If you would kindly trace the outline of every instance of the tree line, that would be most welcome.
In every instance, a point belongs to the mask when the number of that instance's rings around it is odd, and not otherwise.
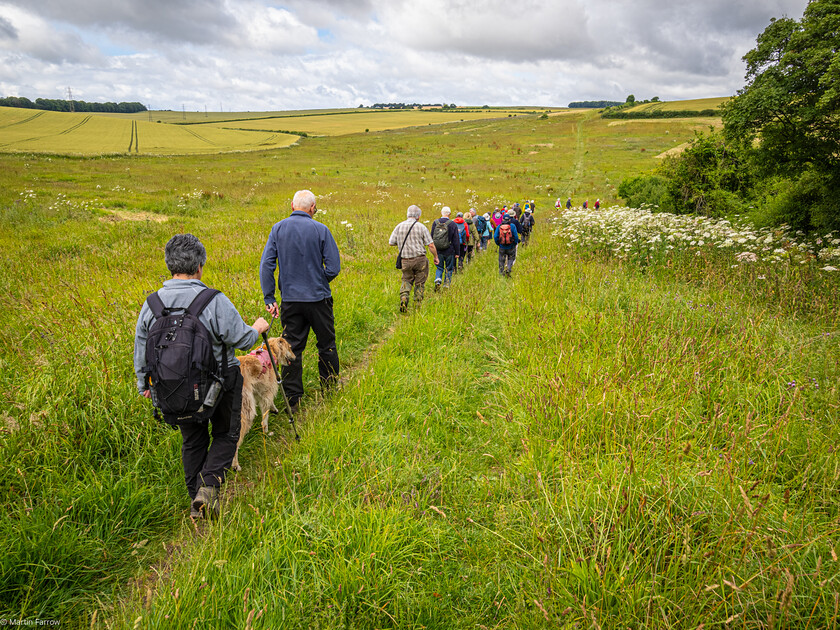
[[[624,104],[619,101],[599,100],[595,100],[591,101],[578,101],[569,103],[567,108],[604,108],[621,105]]]
[[[687,149],[677,157],[666,158],[654,172],[622,181],[618,194],[632,207],[648,203],[668,212],[723,217],[740,213],[748,215],[759,226],[789,225],[805,231],[840,230],[840,56],[840,0],[810,0],[801,19],[775,18],[757,38],[756,46],[743,57],[747,65],[746,85],[720,109],[724,129],[698,133]]]
[[[125,102],[115,103],[111,102],[99,103],[76,100],[49,99],[37,98],[34,102],[25,97],[11,97],[0,98],[0,106],[34,109],[50,111],[69,112],[126,113],[134,113],[147,111],[146,107],[138,102]]]

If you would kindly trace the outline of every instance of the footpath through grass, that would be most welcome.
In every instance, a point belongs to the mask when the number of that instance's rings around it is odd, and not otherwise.
[[[430,298],[420,312],[407,316],[348,386],[306,418],[302,444],[286,446],[252,433],[243,455],[245,470],[230,486],[225,515],[217,524],[204,525],[162,574],[126,604],[115,627],[509,627],[584,626],[681,627],[740,625],[831,627],[837,618],[837,427],[837,347],[810,327],[748,304],[737,295],[712,294],[619,266],[572,258],[546,231],[520,255],[512,281],[498,278],[494,250],[473,264],[449,292]]]

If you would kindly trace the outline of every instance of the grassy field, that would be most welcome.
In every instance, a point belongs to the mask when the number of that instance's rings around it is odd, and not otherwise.
[[[502,112],[495,110],[481,110],[462,112],[452,111],[404,110],[391,110],[375,111],[365,110],[361,112],[353,111],[339,115],[333,114],[298,116],[282,116],[241,121],[213,122],[203,126],[217,126],[221,128],[236,128],[262,130],[292,129],[297,132],[304,132],[311,135],[342,135],[370,131],[380,131],[417,126],[426,126],[504,117],[508,115],[526,115],[520,112]]]
[[[269,118],[289,118],[355,115],[390,114],[409,114],[416,110],[387,110],[364,108],[337,108],[339,109],[295,110],[249,112],[232,112],[157,110],[127,114],[98,113],[93,115],[116,118],[178,124],[189,123],[225,122]],[[505,117],[510,114],[540,113],[544,111],[554,111],[558,108],[534,107],[462,107],[462,113],[468,113],[478,111],[485,114],[493,114],[497,117]],[[445,114],[454,112],[426,110],[426,114],[441,113]]]
[[[81,113],[47,112],[0,107],[0,152],[64,154],[68,155],[137,154],[172,155],[261,150],[286,147],[299,140],[298,136],[267,131],[246,131],[206,127],[196,129],[189,127]]]
[[[367,109],[227,113],[209,112],[144,112],[136,114],[75,114],[0,107],[0,152],[39,153],[89,156],[119,154],[179,155],[264,150],[286,147],[300,140],[296,132],[311,135],[340,135],[477,120],[530,115],[543,109],[512,108],[463,111],[391,110],[374,111]]]
[[[716,109],[731,97],[715,97],[713,98],[697,99],[678,101],[673,101],[649,103],[641,104],[625,110],[629,112],[650,111],[662,110],[663,111],[700,111],[708,109]]]
[[[553,212],[556,197],[615,203],[620,178],[654,167],[655,156],[692,138],[695,120],[613,126],[590,111],[541,119],[534,115],[305,140],[288,150],[166,158],[140,155],[98,158],[0,154],[0,238],[7,262],[0,270],[0,500],[7,516],[0,523],[0,619],[60,619],[64,627],[125,628],[501,627],[832,627],[838,616],[838,370],[837,317],[840,289],[826,259],[793,256],[806,250],[774,234],[773,248],[789,253],[748,266],[732,247],[749,233],[682,239],[688,228],[662,227],[661,235]],[[208,246],[207,283],[225,291],[249,321],[262,312],[256,268],[268,232],[299,188],[311,188],[342,253],[343,270],[332,286],[344,386],[326,399],[319,398],[312,351],[304,354],[306,397],[297,445],[281,419],[272,419],[271,435],[252,430],[242,448],[243,471],[228,478],[222,519],[194,526],[189,520],[179,461],[180,437],[156,425],[134,389],[131,356],[134,325],[143,298],[167,277],[161,249],[173,232],[192,231]],[[498,278],[494,248],[471,264],[447,293],[431,294],[420,311],[397,314],[399,280],[386,239],[411,202],[420,205],[429,221],[443,203],[457,211],[534,198],[539,220],[531,246],[521,250],[511,281]]]

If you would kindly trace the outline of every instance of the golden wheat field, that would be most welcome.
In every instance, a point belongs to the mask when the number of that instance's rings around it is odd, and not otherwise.
[[[292,144],[298,140],[297,136],[262,130],[247,131],[203,126],[199,128],[194,127],[102,116],[86,113],[67,113],[0,107],[0,151],[65,154],[70,155],[133,154],[175,155],[182,154],[213,153],[281,148]]]

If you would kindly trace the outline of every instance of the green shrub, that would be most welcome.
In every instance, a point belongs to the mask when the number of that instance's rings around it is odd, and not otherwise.
[[[656,206],[664,206],[666,201],[663,197],[667,191],[667,181],[661,176],[654,174],[648,174],[625,179],[621,183],[618,188],[618,193],[628,206],[633,207],[640,207],[645,204]]]
[[[795,178],[779,177],[769,179],[765,183],[763,195],[752,217],[756,224],[762,226],[769,226],[786,224],[803,231],[824,230],[832,230],[840,228],[840,215],[837,208],[837,193],[820,173],[810,170]]]

